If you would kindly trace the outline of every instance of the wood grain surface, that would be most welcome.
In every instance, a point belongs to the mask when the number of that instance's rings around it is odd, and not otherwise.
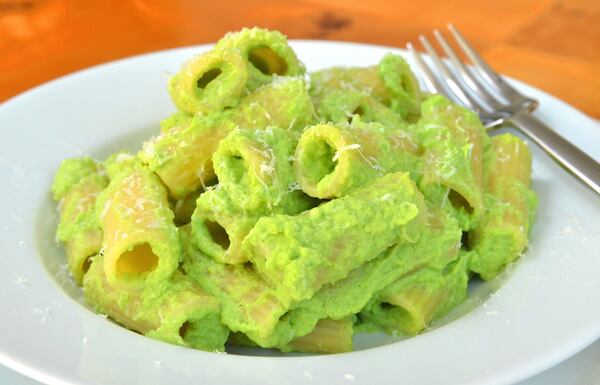
[[[76,70],[100,63],[140,53],[181,46],[213,42],[226,32],[244,27],[259,26],[280,30],[291,38],[325,39],[363,42],[402,47],[409,41],[416,41],[418,35],[443,27],[449,22],[454,23],[499,71],[534,85],[566,101],[592,116],[600,119],[600,0],[514,0],[492,1],[468,0],[393,1],[377,0],[223,0],[219,1],[173,0],[0,0],[0,102],[36,85]]]

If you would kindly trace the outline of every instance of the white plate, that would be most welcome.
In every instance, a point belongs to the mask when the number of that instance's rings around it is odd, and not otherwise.
[[[232,384],[384,384],[505,384],[521,380],[555,364],[592,343],[600,334],[600,198],[560,169],[535,146],[533,184],[540,197],[539,215],[532,234],[531,248],[506,278],[479,288],[468,305],[475,309],[457,320],[415,338],[375,348],[340,355],[293,357],[254,357],[208,353],[166,344],[140,336],[105,320],[81,305],[78,290],[65,274],[62,251],[52,240],[56,219],[48,190],[55,170],[61,159],[89,153],[98,157],[140,141],[157,128],[157,123],[173,111],[166,89],[167,75],[204,46],[150,54],[103,65],[56,80],[12,99],[0,107],[0,185],[0,362],[40,381],[53,384],[211,383]],[[600,130],[596,122],[564,103],[536,89],[517,82],[519,88],[542,102],[537,115],[560,132],[569,132],[575,143],[600,161]],[[299,41],[292,45],[310,70],[333,65],[371,65],[391,48],[345,43]],[[374,343],[363,338],[358,347]],[[480,293],[498,289],[491,297]]]
[[[535,376],[514,385],[600,385],[600,368],[597,363],[600,362],[600,340],[597,341],[574,356],[559,364]],[[0,364],[0,383],[14,385],[41,385],[41,383],[20,374]]]

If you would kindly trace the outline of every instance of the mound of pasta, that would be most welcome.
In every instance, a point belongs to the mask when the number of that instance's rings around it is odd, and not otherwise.
[[[531,155],[525,143],[509,133],[489,138],[477,115],[441,96],[422,93],[407,63],[399,56],[387,53],[376,66],[360,68],[336,67],[308,73],[281,33],[257,28],[227,34],[211,50],[189,60],[170,80],[167,87],[178,112],[162,120],[158,135],[146,141],[138,154],[118,153],[98,162],[89,157],[65,160],[58,169],[52,189],[61,215],[56,237],[65,244],[69,269],[91,307],[128,328],[161,341],[212,351],[224,351],[226,343],[292,351],[332,353],[352,350],[352,333],[377,331],[405,335],[418,334],[465,299],[470,278],[492,279],[525,250],[537,200],[530,187]]]

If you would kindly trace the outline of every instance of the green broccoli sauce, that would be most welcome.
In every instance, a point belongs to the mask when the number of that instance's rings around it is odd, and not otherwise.
[[[380,331],[410,336],[421,332],[466,299],[469,278],[492,279],[525,252],[538,200],[529,186],[531,157],[525,143],[508,133],[490,140],[477,115],[441,96],[424,94],[404,58],[389,53],[371,67],[335,67],[308,73],[282,33],[254,27],[225,35],[212,49],[189,60],[168,81],[168,91],[178,111],[162,120],[156,137],[149,139],[138,154],[117,153],[100,162],[87,157],[62,161],[51,189],[61,216],[56,238],[65,244],[69,269],[91,307],[122,325],[157,340],[208,351],[224,351],[226,343],[293,351],[333,353],[351,350],[352,333]]]

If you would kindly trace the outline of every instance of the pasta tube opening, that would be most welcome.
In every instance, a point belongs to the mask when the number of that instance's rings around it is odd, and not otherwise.
[[[223,161],[225,165],[223,168],[225,175],[221,178],[227,181],[238,184],[241,182],[245,175],[248,175],[248,166],[246,160],[240,153],[234,153],[227,156],[223,157]]]
[[[91,265],[92,261],[92,259],[95,255],[96,254],[88,256],[85,260],[84,259],[81,266],[81,270],[83,273],[84,275],[88,271]]]
[[[204,223],[214,243],[218,245],[225,251],[230,247],[231,243],[230,238],[227,232],[224,227],[219,224],[219,223],[214,221],[206,220]]]
[[[172,207],[174,214],[174,222],[177,227],[183,226],[191,221],[191,217],[196,208],[196,202],[203,190],[199,190],[189,194],[183,198],[172,203]],[[215,180],[211,182],[206,186],[212,186],[219,182],[215,179]]]
[[[315,352],[316,353],[340,353],[347,352],[352,350],[352,346],[353,324],[352,320],[349,318],[344,320],[323,319],[319,320],[312,331],[308,334],[294,339],[286,346],[280,349],[284,351]]]
[[[206,254],[223,263],[233,264],[247,261],[246,257],[241,253],[241,243],[258,219],[256,216],[239,211],[229,198],[223,189],[208,190],[198,198],[196,210],[192,216],[191,225],[195,245]]]
[[[339,124],[321,124],[313,126],[303,132],[296,149],[294,164],[294,169],[298,183],[304,192],[311,196],[322,199],[341,197],[353,189],[371,180],[390,172],[407,170],[406,165],[412,154],[392,150],[388,137],[396,134],[392,132],[387,132],[381,124],[375,123],[363,123],[355,114],[352,124],[343,123]]]
[[[189,337],[188,333],[192,333],[195,327],[191,322],[187,321],[185,321],[181,326],[179,329],[179,334],[181,338],[185,341],[186,340],[186,336]]]
[[[244,91],[248,77],[246,64],[240,53],[235,51],[227,52],[219,52],[209,51],[188,61],[170,80],[168,88],[173,102],[179,109],[188,114],[199,114],[203,115],[237,105]]]
[[[365,114],[365,110],[363,109],[362,105],[358,105],[352,112],[348,118],[348,123],[351,123],[355,115],[359,116],[360,117],[364,115]]]
[[[286,74],[288,67],[287,62],[271,48],[267,46],[260,46],[250,50],[248,54],[248,60],[253,66],[265,75],[282,75]]]
[[[238,32],[229,34],[219,41],[215,47],[215,51],[222,52],[227,52],[232,51],[239,52],[247,67],[249,77],[246,85],[248,90],[252,91],[263,85],[271,83],[274,75],[296,76],[305,74],[305,69],[302,63],[298,59],[292,49],[289,45],[285,36],[278,32],[257,28],[245,29]]]
[[[303,150],[297,154],[297,161],[301,164],[309,166],[307,167],[301,167],[301,173],[304,180],[310,184],[315,186],[334,171],[338,164],[338,158],[340,155],[339,149],[333,144],[325,138],[321,137],[305,143]]]
[[[119,256],[116,262],[116,273],[121,274],[127,273],[140,274],[154,270],[158,264],[158,257],[152,250],[151,246],[147,243],[143,243],[133,247],[132,249],[126,251]]]
[[[468,200],[462,195],[454,189],[450,189],[448,195],[448,199],[452,206],[458,209],[462,208],[466,209],[465,210],[468,214],[472,214],[474,210],[472,206],[470,205]]]
[[[414,335],[425,329],[435,314],[437,308],[444,298],[443,293],[439,293],[431,294],[419,287],[415,287],[389,298],[388,301],[382,303],[381,307],[384,312],[388,313],[388,315],[397,319],[398,325],[404,332],[410,335]]]
[[[222,74],[222,70],[219,68],[213,68],[208,70],[202,74],[196,83],[198,88],[200,89],[204,89],[207,85],[218,77]]]

